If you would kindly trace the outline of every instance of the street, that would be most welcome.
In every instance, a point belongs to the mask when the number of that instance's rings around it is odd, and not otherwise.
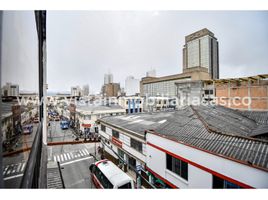
[[[65,184],[66,188],[94,188],[94,184],[91,184],[90,176],[89,165],[94,162],[93,157],[89,154],[97,155],[96,150],[100,143],[80,143],[82,144],[47,146],[48,154],[48,161],[59,162],[62,167],[63,180]],[[26,165],[30,151],[26,151],[22,153],[15,154],[11,156],[3,157],[4,164],[3,168],[4,182],[6,188],[19,188],[20,184]],[[74,141],[76,137],[72,129],[61,130],[59,121],[51,121],[48,130],[48,142],[55,142]],[[31,147],[38,125],[39,124],[33,124],[33,133],[29,135],[23,135],[19,138],[17,147],[14,150]]]
[[[97,147],[101,144],[97,143],[81,143],[81,144],[48,146],[48,161],[50,162],[52,161],[60,163],[63,179],[66,188],[94,188],[94,186],[91,182],[90,176],[89,165],[94,162],[94,158],[90,154],[94,155],[98,154],[96,153]],[[60,127],[60,121],[52,121],[49,128],[48,133],[48,142],[70,141],[74,141],[76,137],[73,130],[69,128],[70,129],[62,130]]]
[[[24,172],[28,158],[30,151],[26,151],[24,152],[12,155],[5,157],[3,157],[3,169],[4,183],[6,188],[19,188],[20,182]],[[33,124],[33,131],[31,134],[27,135],[21,135],[18,140],[17,145],[14,149],[15,150],[32,147],[31,146],[32,144],[35,136],[38,125],[39,124]]]

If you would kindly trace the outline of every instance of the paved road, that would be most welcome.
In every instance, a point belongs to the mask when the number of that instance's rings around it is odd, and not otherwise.
[[[69,162],[62,164],[61,163],[62,168],[62,172],[63,178],[65,185],[66,188],[95,188],[95,187],[91,180],[90,176],[89,165],[94,162],[94,158],[92,157],[88,157],[86,158],[82,158],[75,161]]]
[[[90,155],[91,154],[95,155],[96,151],[95,151],[100,144],[98,143],[86,143],[84,144],[66,145],[48,146],[48,161],[60,162],[61,166],[65,168],[62,170],[63,178],[67,189],[68,188],[94,188],[93,184],[92,184],[90,179],[89,164],[95,161],[93,159]],[[4,165],[3,167],[4,183],[6,188],[19,188],[20,183],[25,169],[27,160],[30,152],[24,152],[8,157],[4,157],[3,161]],[[75,138],[73,131],[70,129],[65,130],[61,130],[59,122],[55,122],[53,121],[48,132],[48,141],[73,141]],[[31,146],[33,139],[33,135],[28,135],[21,138],[18,146],[23,147],[27,146]],[[38,124],[34,124],[34,135]]]
[[[94,186],[91,182],[90,177],[89,165],[94,162],[93,157],[89,155],[91,154],[95,155],[96,151],[95,151],[100,144],[98,143],[84,143],[80,144],[68,145],[64,145],[48,146],[48,161],[60,162],[61,167],[63,167],[62,172],[64,182],[66,188],[94,188]],[[52,142],[61,141],[73,141],[75,138],[74,134],[73,129],[61,130],[59,122],[52,122],[50,126],[51,133],[52,134],[48,133],[48,141],[54,141]]]
[[[5,157],[3,157],[3,170],[4,184],[6,188],[19,188],[20,182],[23,175],[30,151],[26,151],[28,152],[19,153],[11,156]],[[33,124],[33,133],[29,135],[23,135],[19,138],[17,147],[13,150],[29,147],[31,147],[32,144],[35,136],[38,125],[39,124]]]
[[[60,127],[60,122],[58,121],[51,121],[48,130],[48,142],[53,142],[68,141],[72,141],[76,138],[72,129],[68,129],[62,130]]]

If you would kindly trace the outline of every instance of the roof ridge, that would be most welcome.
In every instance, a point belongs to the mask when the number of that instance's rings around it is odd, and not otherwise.
[[[255,141],[266,143],[268,143],[268,141],[266,140],[264,140],[256,138],[244,136],[234,134],[230,133],[224,133],[215,129],[215,128],[208,124],[198,112],[191,104],[190,107],[197,116],[198,118],[202,123],[206,129],[207,131],[211,133],[212,132],[218,134],[224,135],[226,136],[235,137],[239,138],[246,139],[250,140]]]

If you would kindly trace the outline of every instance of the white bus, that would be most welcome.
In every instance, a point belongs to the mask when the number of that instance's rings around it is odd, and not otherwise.
[[[105,188],[110,189],[114,188],[123,189],[130,189],[134,188],[134,181],[125,173],[118,167],[112,162],[106,159],[105,159],[92,164],[91,164],[89,168],[91,172],[91,177],[92,181],[96,187],[97,188]]]

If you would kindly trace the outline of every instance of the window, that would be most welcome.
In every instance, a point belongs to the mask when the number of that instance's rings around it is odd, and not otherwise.
[[[206,90],[204,91],[206,95],[213,94],[213,90]]]
[[[128,160],[128,164],[133,167],[136,168],[136,161],[133,157],[129,157]]]
[[[131,139],[131,147],[138,151],[142,153],[142,142],[140,142],[132,138]]]
[[[106,132],[106,127],[103,125],[101,125],[101,131]]]
[[[225,188],[226,189],[231,188],[235,189],[236,188],[241,188],[241,187],[233,183],[223,179],[214,175],[213,176],[213,188],[216,189],[221,189]]]
[[[91,115],[85,115],[84,118],[84,120],[91,120]]]
[[[171,171],[183,178],[183,179],[188,180],[188,163],[185,162],[179,159],[175,158],[168,154],[166,154],[166,168]]]
[[[131,183],[129,182],[117,188],[122,189],[130,189],[131,187]]]
[[[112,136],[116,138],[119,138],[119,132],[114,130],[112,130]]]
[[[100,170],[96,165],[93,172],[95,174],[97,178],[100,182],[104,188],[113,188],[113,185],[112,184],[107,178]]]

